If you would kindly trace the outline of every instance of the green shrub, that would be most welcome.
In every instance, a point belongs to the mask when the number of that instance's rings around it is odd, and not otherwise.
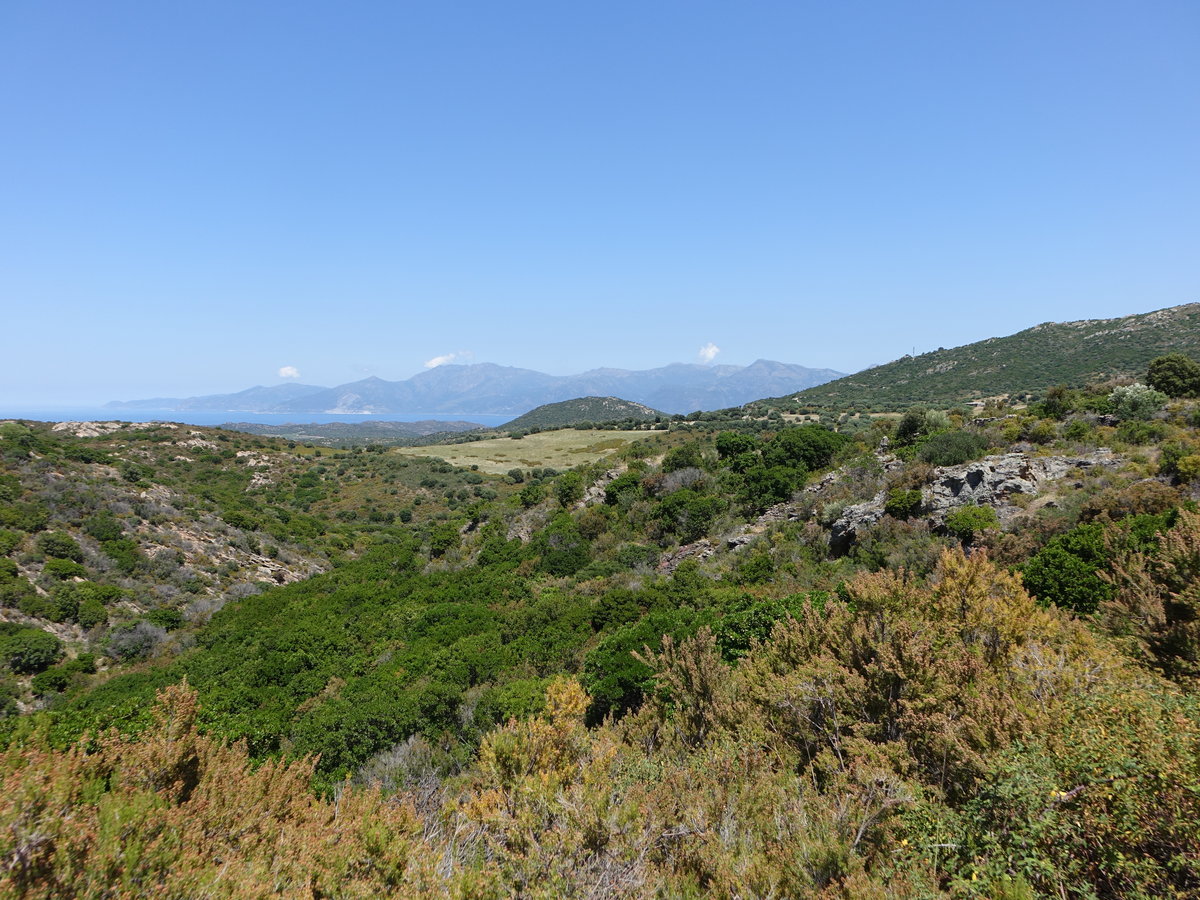
[[[63,657],[63,644],[57,637],[45,631],[35,628],[10,626],[0,631],[0,662],[7,666],[16,674],[35,674],[48,668]]]
[[[683,488],[667,496],[659,506],[657,517],[667,532],[676,536],[681,543],[691,543],[706,535],[714,520],[725,511],[726,506],[724,498],[698,493],[690,488]]]
[[[24,535],[20,532],[8,529],[0,529],[0,555],[5,556],[11,553],[23,543],[24,539]]]
[[[1156,443],[1167,435],[1167,427],[1163,422],[1138,420],[1130,420],[1121,423],[1117,429],[1115,437],[1120,441],[1130,444],[1147,444]]]
[[[76,541],[68,535],[62,532],[55,531],[40,534],[35,541],[36,548],[46,556],[82,562],[83,557],[82,550]]]
[[[1181,353],[1171,353],[1152,360],[1148,367],[1147,384],[1156,390],[1165,393],[1168,397],[1183,398],[1192,398],[1200,396],[1200,365],[1189,357]]]
[[[1180,480],[1188,483],[1192,483],[1200,480],[1200,454],[1190,454],[1179,459],[1176,465],[1176,470]]]
[[[151,611],[144,616],[145,620],[170,632],[182,627],[185,621],[183,615],[179,610],[171,608],[160,608]]]
[[[1063,436],[1068,440],[1079,442],[1084,442],[1089,440],[1095,433],[1095,427],[1090,423],[1083,419],[1074,419],[1064,428]]]
[[[907,519],[917,514],[922,502],[922,492],[917,489],[906,490],[899,488],[890,491],[884,506],[884,513],[898,519]]]
[[[34,693],[43,697],[65,691],[70,683],[69,673],[64,671],[62,667],[54,667],[34,675],[31,681],[31,687]]]
[[[977,432],[961,430],[940,433],[932,436],[921,446],[917,454],[918,458],[933,465],[942,466],[950,466],[962,464],[982,456],[989,446],[988,438]]]
[[[995,530],[999,528],[999,522],[995,509],[989,506],[972,506],[960,506],[953,510],[946,516],[945,525],[949,532],[963,542],[970,542],[979,533],[988,530]]]
[[[87,569],[74,560],[59,558],[50,558],[44,564],[42,573],[45,577],[60,580],[76,577],[86,577]]]

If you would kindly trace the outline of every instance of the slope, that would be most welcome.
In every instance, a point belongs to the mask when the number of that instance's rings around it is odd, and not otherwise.
[[[947,405],[990,396],[1038,393],[1059,383],[1074,387],[1114,377],[1143,377],[1150,360],[1173,350],[1200,356],[1200,304],[1195,303],[1119,318],[1041,324],[1015,334],[899,359],[789,396],[787,400],[815,407],[901,408],[917,403]]]

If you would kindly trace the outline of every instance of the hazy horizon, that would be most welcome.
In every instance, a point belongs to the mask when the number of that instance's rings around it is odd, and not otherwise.
[[[1200,168],[1198,6],[1184,2],[1020,4],[998,2],[851,6],[682,4],[400,6],[371,0],[347,9],[303,0],[284,8],[217,1],[199,6],[66,2],[8,7],[0,33],[6,198],[0,209],[0,289],[9,339],[0,362],[0,402],[56,403],[230,392],[289,379],[332,386],[374,375],[395,382],[445,361],[488,361],[562,375],[604,366],[647,370],[671,360],[747,364],[758,357],[851,373],[904,355],[1012,333],[1042,322],[1116,317],[1200,300]]]

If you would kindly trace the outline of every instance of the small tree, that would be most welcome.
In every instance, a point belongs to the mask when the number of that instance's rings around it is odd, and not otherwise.
[[[1148,366],[1147,385],[1172,397],[1187,397],[1192,398],[1200,396],[1200,365],[1189,357],[1181,353],[1171,353],[1155,359]]]

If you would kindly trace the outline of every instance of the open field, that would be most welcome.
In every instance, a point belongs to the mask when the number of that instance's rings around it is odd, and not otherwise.
[[[390,452],[418,457],[433,456],[459,467],[478,466],[480,471],[492,474],[503,474],[514,468],[552,467],[561,470],[590,462],[610,454],[635,441],[653,439],[654,434],[644,431],[624,431],[563,429],[528,435],[516,441],[508,436],[469,443],[396,448]]]

